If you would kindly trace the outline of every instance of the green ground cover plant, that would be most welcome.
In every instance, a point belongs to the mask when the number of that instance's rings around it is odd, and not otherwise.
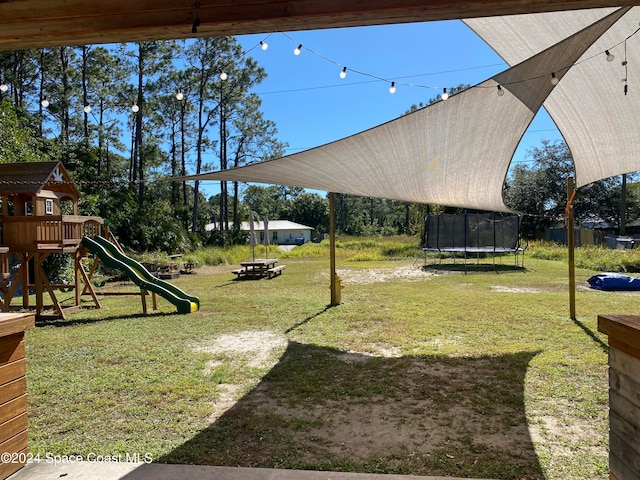
[[[599,269],[577,268],[577,320],[568,318],[568,270],[562,259],[538,259],[533,247],[523,269],[512,268],[507,258],[499,272],[471,263],[466,274],[450,267],[424,268],[414,240],[390,239],[342,239],[338,247],[338,273],[344,286],[341,306],[329,307],[328,247],[323,243],[294,248],[290,253],[269,251],[288,266],[283,275],[272,279],[236,281],[231,266],[252,254],[244,246],[213,266],[203,259],[195,274],[176,279],[174,284],[201,298],[201,311],[179,316],[171,304],[158,298],[159,310],[143,316],[139,297],[101,297],[103,309],[82,309],[61,320],[42,323],[27,334],[30,447],[34,454],[149,454],[158,462],[311,469],[509,479],[607,479],[608,410],[606,338],[596,331],[596,317],[603,313],[635,313],[640,297],[632,292],[603,292],[589,289],[585,280]],[[98,289],[136,290],[132,283],[119,281]]]

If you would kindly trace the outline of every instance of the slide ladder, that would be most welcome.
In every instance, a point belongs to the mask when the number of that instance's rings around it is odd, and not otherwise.
[[[83,246],[90,252],[98,257],[108,267],[120,270],[142,290],[146,290],[157,294],[176,306],[178,313],[190,313],[199,310],[199,298],[188,294],[172,284],[154,276],[140,263],[124,254],[112,243],[100,236],[91,238],[84,236],[82,242]]]

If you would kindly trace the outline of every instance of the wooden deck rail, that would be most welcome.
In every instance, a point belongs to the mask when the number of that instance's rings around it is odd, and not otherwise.
[[[8,216],[2,217],[4,244],[16,246],[20,250],[28,251],[34,249],[36,245],[54,248],[78,246],[84,235],[93,236],[100,233],[103,222],[102,217],[96,217],[72,215],[64,215],[52,216],[43,216],[15,217]]]

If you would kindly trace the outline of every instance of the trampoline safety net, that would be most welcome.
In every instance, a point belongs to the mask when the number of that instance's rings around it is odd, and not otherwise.
[[[475,213],[430,215],[425,218],[424,233],[422,247],[424,251],[451,253],[484,253],[515,253],[517,262],[517,255],[525,252],[520,243],[520,235],[521,215],[505,215],[495,213]]]

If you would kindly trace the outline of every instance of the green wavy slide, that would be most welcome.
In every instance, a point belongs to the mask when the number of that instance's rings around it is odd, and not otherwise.
[[[119,251],[115,245],[104,238],[100,236],[90,238],[85,236],[82,241],[83,245],[93,254],[99,257],[102,262],[107,266],[121,271],[138,286],[143,290],[154,292],[176,306],[178,313],[190,313],[198,310],[200,302],[198,297],[189,295],[169,282],[160,279],[152,275],[143,265]]]

